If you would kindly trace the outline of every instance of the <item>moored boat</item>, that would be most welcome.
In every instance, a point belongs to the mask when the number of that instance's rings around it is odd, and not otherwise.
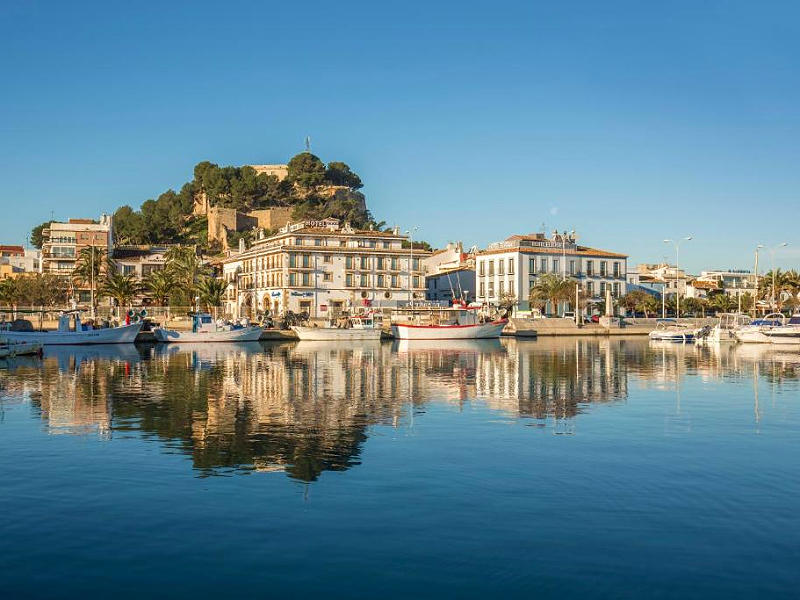
[[[205,343],[258,341],[262,335],[263,329],[258,326],[227,323],[220,321],[215,321],[209,313],[190,313],[189,315],[192,319],[192,331],[173,330],[164,328],[154,328],[153,333],[158,342],[167,343]]]
[[[676,319],[668,318],[663,319],[658,319],[656,323],[656,329],[649,333],[649,339],[656,341],[682,342],[687,343],[695,341],[696,331],[692,328],[685,324],[679,323]]]
[[[767,344],[772,342],[770,335],[771,330],[784,326],[785,322],[785,316],[780,313],[772,313],[760,319],[754,319],[750,323],[736,328],[734,334],[738,341],[744,343],[763,343]]]
[[[299,340],[318,341],[355,341],[380,340],[382,332],[381,328],[373,314],[353,316],[341,322],[339,326],[331,325],[327,327],[305,326],[293,326],[292,329],[297,333]]]
[[[18,356],[41,354],[42,350],[42,344],[37,342],[14,341],[8,342],[0,340],[0,359],[7,358],[12,358]]]
[[[395,338],[403,340],[442,340],[465,339],[486,339],[499,338],[504,328],[508,322],[508,318],[492,319],[481,311],[479,306],[469,307],[463,302],[457,300],[451,308],[432,307],[420,309],[412,309],[407,321],[397,320],[391,324],[391,332]]]
[[[769,338],[772,344],[787,345],[800,345],[800,314],[794,314],[785,325],[778,327],[774,327],[766,334]]]
[[[0,336],[9,341],[37,343],[44,345],[72,345],[133,343],[144,324],[140,322],[120,326],[95,329],[86,325],[81,322],[79,311],[62,312],[59,317],[58,329],[54,331],[0,331]]]
[[[750,323],[751,319],[748,315],[739,313],[723,313],[718,315],[718,323],[703,336],[703,341],[714,343],[736,343],[738,340],[736,332]]]

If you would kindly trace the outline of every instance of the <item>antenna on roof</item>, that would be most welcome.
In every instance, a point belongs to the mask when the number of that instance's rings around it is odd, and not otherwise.
[[[305,152],[310,153],[311,153],[311,140],[310,136],[306,136],[305,139]]]

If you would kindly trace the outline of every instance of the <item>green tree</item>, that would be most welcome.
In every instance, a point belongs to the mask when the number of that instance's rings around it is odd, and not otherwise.
[[[169,249],[165,254],[166,269],[174,284],[171,300],[177,298],[186,305],[192,304],[199,281],[210,274],[208,268],[202,264],[196,253],[196,248],[187,246],[177,246]]]
[[[531,288],[529,295],[529,302],[531,306],[544,310],[549,302],[554,313],[558,313],[558,306],[560,302],[569,301],[574,294],[575,284],[574,280],[563,280],[555,274],[550,273],[540,276]]]
[[[30,242],[36,249],[41,249],[43,245],[43,230],[50,227],[51,224],[56,221],[46,221],[37,226],[33,228],[31,232]]]
[[[197,293],[200,298],[201,303],[209,309],[213,309],[216,317],[216,308],[220,307],[223,303],[225,294],[228,284],[223,280],[207,276],[200,279],[197,285]]]
[[[117,209],[113,216],[115,242],[120,245],[137,244],[145,244],[148,240],[148,231],[142,213],[135,211],[129,206],[125,205]]]
[[[328,163],[325,173],[325,180],[332,185],[342,186],[346,186],[354,190],[362,188],[363,184],[359,176],[353,172],[347,164],[343,162],[334,162]]]
[[[169,300],[172,289],[174,285],[174,280],[171,273],[167,269],[157,270],[152,272],[145,281],[144,285],[148,293],[157,304],[161,306],[166,306]]]
[[[16,278],[16,297],[19,305],[24,305],[44,307],[51,307],[66,304],[69,283],[66,277],[45,273],[31,273],[22,275]]]
[[[11,306],[16,305],[18,296],[18,286],[15,278],[7,278],[0,281],[0,305]]]
[[[316,156],[308,152],[303,152],[293,157],[288,163],[288,179],[302,187],[306,188],[320,185],[325,182],[326,171],[324,163]]]
[[[102,277],[114,270],[114,263],[110,259],[105,249],[95,246],[88,246],[81,249],[78,254],[76,263],[72,273],[72,278],[78,286],[90,287],[94,281],[95,289],[101,284]]]
[[[125,275],[119,273],[108,273],[104,279],[101,287],[99,291],[100,296],[109,297],[113,299],[118,307],[130,306],[138,294],[141,290],[141,286],[133,274]]]

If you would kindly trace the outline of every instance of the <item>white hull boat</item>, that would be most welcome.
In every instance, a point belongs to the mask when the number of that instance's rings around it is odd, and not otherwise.
[[[656,329],[649,333],[649,339],[655,341],[686,343],[690,343],[695,341],[696,331],[685,325],[680,324],[674,319],[658,319]]]
[[[254,326],[243,327],[245,328],[211,331],[182,331],[159,328],[152,330],[158,342],[167,343],[209,343],[232,342],[247,342],[258,341],[262,334],[262,328]]]
[[[749,325],[751,320],[748,315],[736,313],[724,313],[719,316],[719,322],[712,329],[703,328],[698,335],[698,339],[702,338],[702,341],[710,343],[735,343],[739,341],[737,337],[737,331]]]
[[[753,343],[766,344],[773,343],[770,334],[773,330],[778,329],[784,326],[785,318],[781,313],[773,313],[761,319],[757,319],[746,325],[739,327],[735,330],[735,335],[738,341],[742,343]]]
[[[769,332],[768,335],[772,344],[781,345],[800,345],[800,314],[795,314],[790,318],[786,325],[772,328]]]
[[[464,325],[449,324],[431,325],[419,325],[400,323],[394,323],[391,327],[392,334],[395,338],[403,340],[442,340],[465,339],[488,339],[499,338],[508,320],[503,319],[496,321]]]
[[[0,345],[0,359],[7,358],[12,358],[18,356],[38,354],[42,351],[42,344],[35,342],[13,342],[9,343],[3,342]]]
[[[302,342],[306,340],[313,341],[368,341],[380,340],[381,336],[381,329],[377,328],[347,328],[325,327],[293,326],[292,329],[297,333],[298,337]]]
[[[24,332],[2,331],[0,336],[10,341],[38,343],[44,345],[73,345],[96,344],[110,344],[133,343],[141,329],[143,324],[140,322],[124,326],[110,328],[69,331],[57,330],[59,331]]]

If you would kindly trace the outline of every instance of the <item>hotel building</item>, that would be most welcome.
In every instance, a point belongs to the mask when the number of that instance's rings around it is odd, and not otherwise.
[[[544,233],[513,235],[504,241],[491,244],[476,256],[477,274],[477,301],[496,305],[502,297],[514,296],[517,300],[514,311],[530,311],[529,293],[538,278],[545,274],[553,274],[578,281],[591,303],[603,303],[608,289],[614,299],[626,294],[627,255],[579,245],[574,235],[554,233],[549,239]],[[566,302],[560,307],[547,306],[546,312],[556,314],[559,308],[566,310],[572,307],[572,303]]]
[[[222,260],[223,277],[229,284],[226,294],[226,313],[234,317],[254,316],[255,312],[268,310],[279,316],[289,311],[306,313],[313,319],[326,319],[357,307],[394,308],[405,305],[413,299],[424,300],[424,273],[423,260],[431,253],[417,249],[411,250],[408,237],[400,234],[396,227],[393,232],[354,229],[347,224],[342,226],[336,218],[285,225],[275,236],[258,238],[249,249],[240,248],[240,252]]]

